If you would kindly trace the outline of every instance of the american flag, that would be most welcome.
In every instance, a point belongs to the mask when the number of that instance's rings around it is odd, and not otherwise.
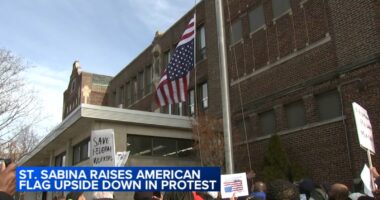
[[[230,181],[224,182],[224,184],[223,184],[225,192],[238,192],[243,190],[243,185],[242,180],[232,180]]]
[[[194,66],[194,53],[195,31],[195,14],[188,24],[178,44],[172,57],[171,57],[168,65],[164,72],[156,89],[156,95],[155,95],[158,106],[163,106],[174,103],[185,102],[187,98],[187,92],[190,73]]]

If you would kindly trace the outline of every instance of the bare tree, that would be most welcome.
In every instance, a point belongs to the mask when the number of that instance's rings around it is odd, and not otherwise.
[[[16,137],[15,137],[0,147],[0,157],[9,158],[13,160],[13,161],[17,161],[25,155],[29,153],[37,144],[39,140],[37,135],[33,129],[29,126],[23,128]]]
[[[9,51],[0,48],[0,146],[2,150],[6,146],[12,147],[12,146],[22,141],[15,143],[15,139],[24,134],[30,132],[31,126],[39,120],[36,113],[38,109],[37,103],[35,99],[34,93],[27,85],[23,78],[23,73],[26,73],[29,66],[19,57],[14,55]],[[24,137],[23,140],[27,142],[28,137]],[[24,144],[28,146],[28,143]]]
[[[193,127],[193,132],[196,143],[194,147],[201,161],[204,166],[220,166],[223,170],[225,165],[224,152],[224,139],[222,129],[223,125],[221,120],[211,116],[204,115],[200,115],[194,120]]]

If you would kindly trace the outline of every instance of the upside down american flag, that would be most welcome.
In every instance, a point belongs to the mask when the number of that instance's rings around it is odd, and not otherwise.
[[[155,96],[157,104],[160,106],[164,106],[168,104],[178,103],[181,102],[185,102],[187,98],[187,92],[190,74],[191,71],[194,67],[194,53],[195,31],[195,14],[186,27],[186,29],[182,35],[173,55],[170,59],[169,63],[162,75],[156,90]]]

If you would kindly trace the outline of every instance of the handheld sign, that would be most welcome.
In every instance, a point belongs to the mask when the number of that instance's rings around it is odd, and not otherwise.
[[[115,158],[115,165],[116,167],[120,167],[125,165],[128,159],[130,152],[131,151],[125,151],[121,152],[117,152]]]
[[[103,130],[96,130],[92,131],[91,138],[91,159],[93,166],[115,166],[115,148],[114,131],[111,129],[107,129]]]
[[[358,104],[354,102],[353,105],[352,103],[353,107],[354,114],[357,130],[360,146],[366,150],[368,150],[373,154],[375,154],[375,150],[373,137],[372,128],[367,111],[362,107]]]
[[[221,175],[221,194],[222,198],[231,198],[235,193],[235,197],[246,196],[250,193],[248,191],[247,178],[246,173],[236,173],[238,174],[233,174]]]
[[[361,173],[360,176],[364,186],[364,193],[369,196],[372,197],[373,197],[372,188],[372,181],[371,177],[372,177],[370,170],[366,164],[365,164]]]

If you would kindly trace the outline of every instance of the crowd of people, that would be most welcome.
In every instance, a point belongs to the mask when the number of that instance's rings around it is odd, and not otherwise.
[[[370,200],[368,199],[380,200],[380,177],[380,176],[375,167],[370,170],[374,180],[375,188],[379,188],[372,191],[374,198],[361,193],[351,193],[346,185],[340,183],[336,183],[330,186],[316,184],[310,179],[305,179],[296,184],[290,182],[285,180],[277,180],[267,183],[267,184],[261,181],[256,181],[250,186],[251,192],[248,196],[242,197],[236,197],[233,195],[229,200]],[[218,193],[196,192],[136,192],[134,196],[134,200],[204,200],[222,199]],[[16,164],[10,163],[7,167],[3,162],[0,167],[0,200],[12,200],[16,192]],[[66,196],[54,197],[55,200],[87,200],[83,192],[69,192]],[[108,192],[95,192],[92,199],[97,200],[110,200],[114,199],[112,193]]]

